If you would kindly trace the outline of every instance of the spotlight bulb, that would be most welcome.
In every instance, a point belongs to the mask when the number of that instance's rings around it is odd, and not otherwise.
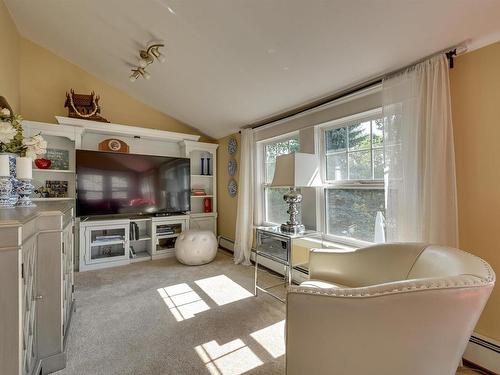
[[[149,73],[146,71],[144,71],[143,75],[146,80],[149,80],[151,77],[150,73]]]
[[[130,82],[135,82],[137,78],[135,74],[131,74],[129,78]]]
[[[144,59],[140,58],[139,61],[139,65],[141,68],[145,68],[148,64],[148,62]]]
[[[160,53],[159,54],[157,58],[160,63],[164,63],[166,60],[166,58],[164,54]]]

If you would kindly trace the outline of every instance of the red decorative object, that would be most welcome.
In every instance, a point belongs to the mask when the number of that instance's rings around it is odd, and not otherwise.
[[[204,212],[207,213],[211,213],[212,211],[212,199],[210,198],[204,198],[203,203]]]
[[[51,160],[42,158],[38,158],[40,159],[35,159],[34,164],[35,162],[36,167],[40,169],[49,169],[52,163]]]

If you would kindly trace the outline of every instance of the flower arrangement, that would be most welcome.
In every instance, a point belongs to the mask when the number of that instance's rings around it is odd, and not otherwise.
[[[22,118],[20,115],[15,115],[11,113],[10,109],[6,108],[0,108],[0,152],[6,152],[28,157],[32,159],[36,159],[38,155],[42,155],[46,153],[47,143],[40,134],[30,137],[24,138],[23,129],[21,124]]]

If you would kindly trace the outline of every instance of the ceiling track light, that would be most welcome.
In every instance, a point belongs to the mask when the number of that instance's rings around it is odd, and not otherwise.
[[[145,70],[145,69],[141,67],[137,67],[133,69],[132,68],[132,73],[129,78],[131,82],[133,82],[142,77],[143,78],[147,80],[149,80],[151,77],[150,73]]]
[[[145,50],[140,50],[139,53],[138,65],[132,69],[132,73],[129,78],[131,82],[135,81],[139,78],[150,79],[151,75],[144,69],[148,66],[152,64],[156,60],[163,64],[166,60],[166,56],[159,50],[165,45],[163,41],[156,41],[148,43],[148,44]]]

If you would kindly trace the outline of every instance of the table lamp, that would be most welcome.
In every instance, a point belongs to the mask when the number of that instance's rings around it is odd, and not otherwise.
[[[281,155],[276,158],[275,170],[273,180],[270,187],[288,187],[291,189],[282,197],[289,206],[287,212],[289,216],[287,223],[281,224],[281,231],[286,233],[299,234],[305,230],[304,225],[299,222],[297,217],[298,211],[297,207],[302,200],[302,194],[295,189],[298,187],[316,187],[322,185],[319,168],[319,161],[315,154],[301,153],[290,153],[292,154]]]

